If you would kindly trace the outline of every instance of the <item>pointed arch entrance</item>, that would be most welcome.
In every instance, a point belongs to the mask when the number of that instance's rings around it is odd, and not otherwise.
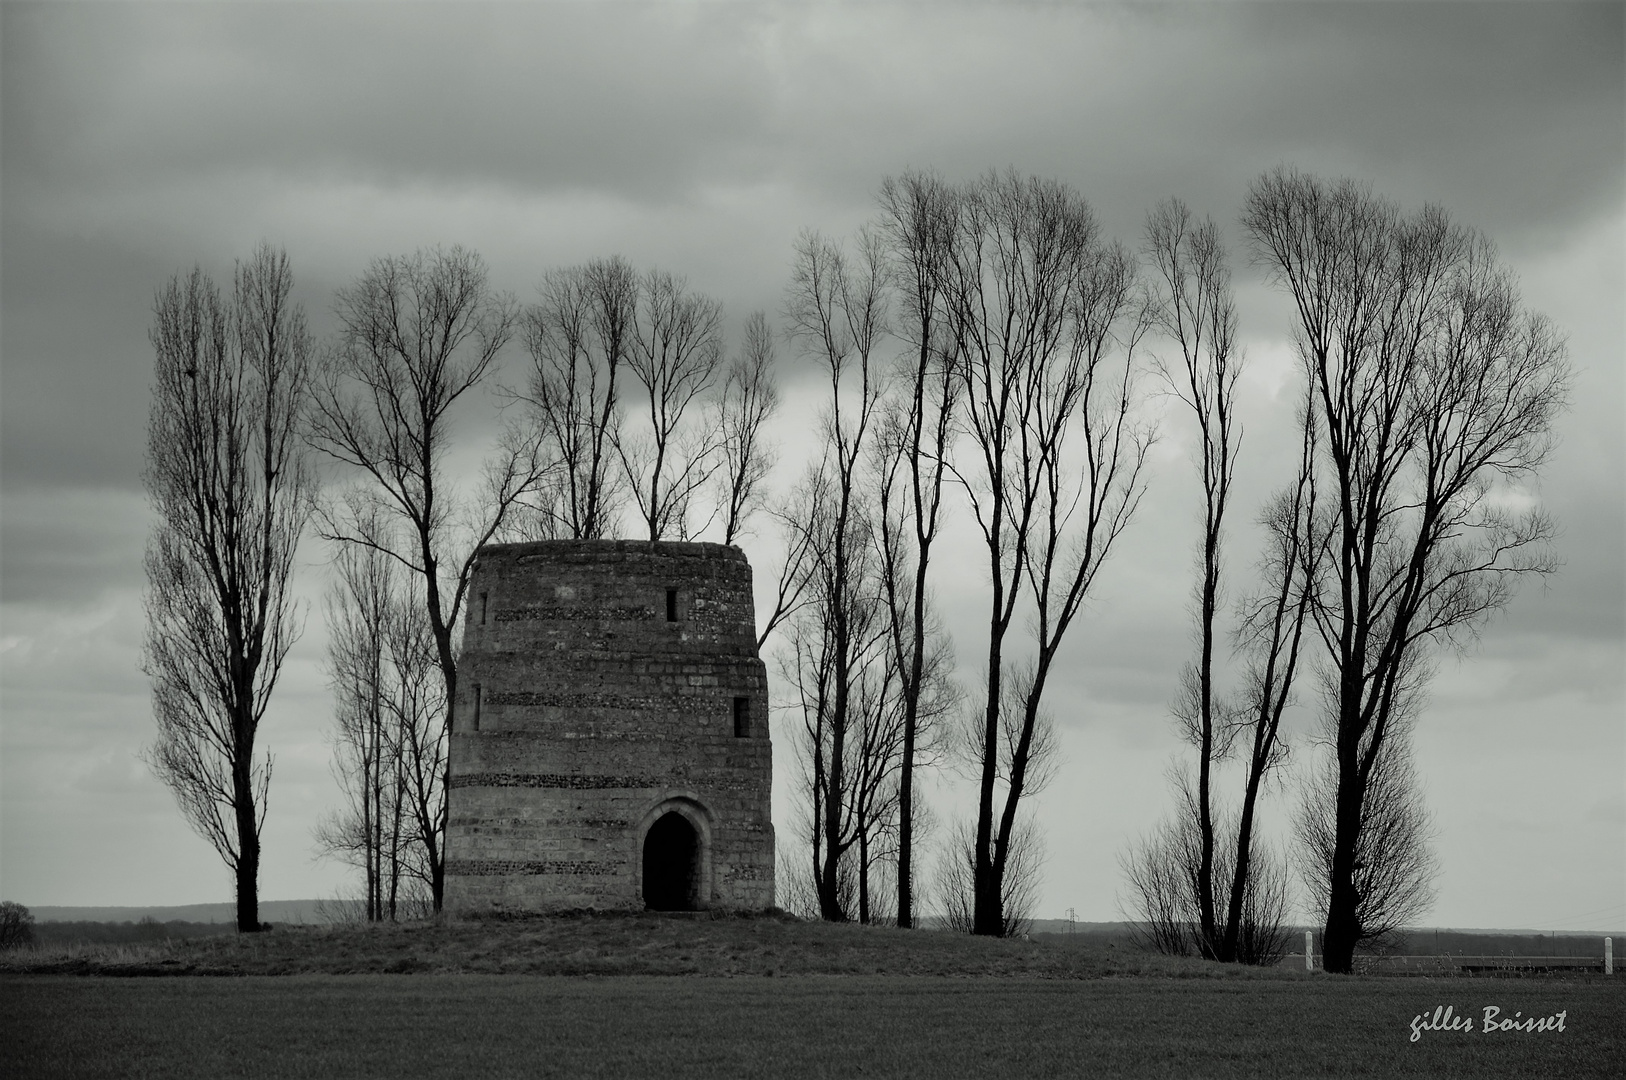
[[[645,816],[641,833],[641,893],[645,908],[655,911],[693,911],[708,908],[711,891],[709,815],[699,803],[689,798],[670,798],[653,807]]]

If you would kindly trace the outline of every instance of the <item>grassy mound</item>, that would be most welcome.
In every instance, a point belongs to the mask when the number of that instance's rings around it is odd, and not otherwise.
[[[805,922],[786,916],[675,917],[650,914],[586,914],[505,920],[454,920],[399,924],[335,926],[280,926],[263,933],[135,943],[44,946],[0,956],[0,972],[123,975],[260,975],[437,973],[442,974],[774,976],[779,975],[890,975],[1002,978],[1082,979],[1134,975],[1229,978],[1294,977],[1295,973],[1260,971],[1149,954],[1114,941],[1086,936],[1029,940],[975,938],[947,932]]]

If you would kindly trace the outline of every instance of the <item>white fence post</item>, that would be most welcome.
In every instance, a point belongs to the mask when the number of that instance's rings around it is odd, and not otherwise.
[[[1605,937],[1604,942],[1604,971],[1606,975],[1613,975],[1613,962],[1612,937]]]
[[[1307,971],[1314,971],[1313,942],[1313,932],[1308,930],[1304,933],[1305,943],[1305,967]]]

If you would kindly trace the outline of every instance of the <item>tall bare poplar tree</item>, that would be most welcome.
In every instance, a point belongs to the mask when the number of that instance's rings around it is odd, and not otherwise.
[[[1374,818],[1366,811],[1379,776],[1404,772],[1385,755],[1406,730],[1437,647],[1463,644],[1510,597],[1519,577],[1553,573],[1552,524],[1538,509],[1521,510],[1506,494],[1537,473],[1552,445],[1554,423],[1565,402],[1569,373],[1564,340],[1547,319],[1523,308],[1513,277],[1485,237],[1452,223],[1438,206],[1407,214],[1352,181],[1328,182],[1284,167],[1259,178],[1249,192],[1243,217],[1257,255],[1292,298],[1299,318],[1293,338],[1306,379],[1306,407],[1317,416],[1315,466],[1321,495],[1309,539],[1321,558],[1308,612],[1325,655],[1325,735],[1335,761],[1323,948],[1328,971],[1350,972],[1355,945],[1362,939],[1363,863],[1386,854],[1362,836]]]
[[[1228,727],[1215,683],[1216,624],[1220,599],[1224,525],[1240,435],[1235,429],[1235,386],[1242,367],[1235,351],[1235,314],[1223,253],[1212,221],[1194,226],[1184,205],[1172,201],[1158,208],[1147,221],[1147,248],[1165,294],[1156,309],[1163,330],[1178,343],[1182,360],[1176,370],[1164,372],[1177,395],[1190,408],[1199,429],[1199,471],[1205,500],[1200,554],[1201,578],[1197,593],[1199,656],[1188,672],[1176,712],[1188,740],[1198,749],[1197,811],[1200,854],[1195,868],[1201,939],[1208,948],[1218,941],[1213,882],[1215,834],[1212,787],[1214,761],[1228,750]]]
[[[286,254],[263,244],[236,272],[232,297],[226,301],[201,270],[173,279],[157,297],[151,339],[156,355],[145,483],[158,519],[145,556],[148,582],[144,667],[152,680],[158,739],[146,756],[155,773],[170,786],[192,826],[213,845],[235,877],[238,930],[257,931],[260,837],[272,764],[270,754],[256,759],[256,736],[285,657],[300,629],[288,588],[295,550],[310,513],[311,480],[298,435],[309,386],[312,348],[302,312],[291,301],[292,275]]]
[[[972,447],[957,468],[986,551],[991,585],[984,710],[971,740],[974,766],[980,775],[974,854],[974,932],[999,936],[1009,929],[1004,912],[1005,882],[1045,689],[1062,641],[1110,550],[1134,513],[1142,491],[1141,471],[1151,436],[1136,419],[1136,347],[1146,328],[1146,311],[1132,259],[1120,246],[1102,241],[1093,214],[1080,195],[1059,183],[1009,174],[991,174],[966,191],[947,293],[963,381],[964,423]],[[1032,654],[1017,666],[1010,631],[1019,609],[1029,613],[1034,637]],[[1024,685],[1013,715],[1005,684],[1014,677]]]
[[[900,407],[896,412],[894,449],[883,471],[883,495],[890,495],[894,482],[902,486],[904,503],[894,536],[890,507],[883,506],[881,514],[893,645],[900,679],[903,730],[899,784],[899,825],[897,875],[897,923],[906,928],[914,926],[914,784],[923,689],[928,681],[928,581],[932,549],[942,522],[942,497],[960,378],[958,345],[951,331],[946,289],[958,228],[958,193],[935,177],[912,173],[884,181],[880,193],[883,227],[891,246],[900,293],[899,332],[910,345],[901,367]]]
[[[1156,324],[1180,355],[1162,366],[1164,377],[1196,423],[1198,472],[1204,498],[1196,600],[1198,657],[1184,672],[1174,710],[1182,735],[1197,753],[1195,780],[1181,773],[1175,819],[1125,857],[1126,875],[1153,945],[1175,952],[1195,951],[1214,960],[1273,963],[1286,940],[1279,924],[1285,910],[1285,873],[1275,863],[1260,871],[1254,828],[1257,800],[1265,777],[1281,760],[1280,721],[1291,696],[1307,600],[1299,526],[1312,511],[1313,489],[1303,469],[1297,485],[1271,503],[1264,521],[1269,535],[1262,592],[1244,601],[1240,643],[1248,662],[1242,687],[1228,691],[1220,685],[1229,667],[1221,655],[1226,519],[1241,437],[1235,410],[1235,390],[1243,365],[1235,347],[1234,301],[1224,251],[1213,221],[1195,222],[1184,204],[1170,199],[1148,217],[1145,250],[1156,274]],[[1216,795],[1216,767],[1239,747],[1246,753],[1242,798],[1233,819]]]
[[[536,432],[504,427],[499,447],[487,458],[483,489],[474,495],[459,492],[446,475],[446,455],[452,443],[451,409],[489,377],[498,352],[513,335],[518,315],[513,299],[490,288],[484,263],[477,254],[456,247],[376,260],[359,281],[339,291],[337,308],[343,335],[315,390],[310,444],[362,474],[353,498],[326,507],[321,527],[327,539],[378,550],[414,575],[441,676],[445,711],[436,736],[443,743],[452,730],[457,674],[455,630],[462,612],[476,551],[501,531],[517,503],[540,486],[549,466]],[[432,902],[439,911],[444,894],[445,769],[428,838]]]
[[[821,916],[842,921],[849,916],[841,894],[842,860],[851,835],[847,740],[858,730],[857,698],[865,665],[865,628],[858,619],[874,605],[860,593],[860,567],[869,544],[860,501],[859,473],[872,436],[882,391],[877,352],[887,329],[888,313],[883,247],[876,233],[861,234],[856,260],[834,241],[806,232],[797,241],[794,276],[785,304],[794,335],[825,370],[830,394],[823,419],[824,457],[809,485],[822,490],[820,519],[809,524],[818,531],[809,553],[810,592],[818,612],[817,646],[807,653],[821,671],[811,745],[814,800],[814,870]]]

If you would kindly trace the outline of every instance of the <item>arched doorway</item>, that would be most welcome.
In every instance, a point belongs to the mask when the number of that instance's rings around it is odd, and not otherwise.
[[[671,810],[662,816],[648,829],[643,846],[643,895],[647,909],[658,911],[686,911],[699,909],[702,847],[699,833],[684,815]]]

